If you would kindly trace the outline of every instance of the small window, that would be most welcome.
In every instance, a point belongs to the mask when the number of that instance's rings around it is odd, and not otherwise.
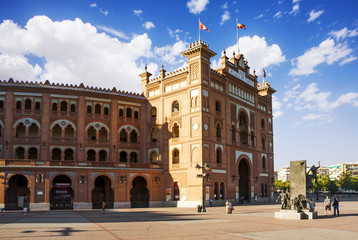
[[[96,152],[93,150],[89,150],[87,153],[87,160],[90,161],[95,161],[96,159]]]
[[[266,159],[263,155],[262,160],[262,169],[266,169]]]
[[[70,110],[73,114],[76,110],[76,105],[75,104],[71,104],[70,109]]]
[[[156,107],[152,107],[151,111],[152,117],[152,118],[156,118],[157,116],[157,108]]]
[[[61,103],[60,110],[62,112],[67,112],[67,102],[66,101],[62,101]]]
[[[25,110],[31,110],[32,107],[32,103],[31,99],[26,99],[25,102]]]
[[[157,142],[157,130],[155,129],[153,129],[151,133],[151,142]]]
[[[108,116],[109,115],[109,111],[108,107],[104,107],[104,115]]]
[[[21,110],[22,106],[22,102],[21,101],[17,101],[16,104],[16,108],[17,110]]]
[[[131,108],[127,108],[126,111],[126,117],[128,118],[132,117],[132,109]]]
[[[217,148],[216,153],[216,159],[217,163],[222,163],[222,152],[220,148]]]
[[[216,105],[216,110],[217,112],[221,112],[221,105],[219,101],[216,101],[215,107]]]
[[[122,129],[120,133],[120,142],[127,142],[127,133],[125,129]]]
[[[100,104],[96,104],[95,107],[95,114],[101,114],[101,105]]]
[[[4,109],[4,101],[2,100],[0,100],[0,109]]]
[[[61,150],[58,148],[56,148],[52,150],[52,160],[61,160]]]
[[[119,109],[119,117],[123,117],[124,116],[124,112],[123,109]]]
[[[127,162],[127,153],[123,151],[121,152],[120,153],[120,162]]]
[[[39,111],[40,109],[41,111],[41,103],[40,102],[36,102],[35,105],[35,110]]]
[[[99,161],[107,161],[107,152],[105,150],[101,150],[99,153]]]
[[[172,130],[172,134],[173,138],[179,138],[179,125],[176,123],[175,123]]]
[[[174,101],[172,105],[172,112],[179,112],[179,102],[178,101]]]
[[[153,151],[150,156],[150,159],[151,163],[156,164],[158,161],[158,156],[157,152]]]
[[[137,153],[133,152],[130,154],[130,162],[133,163],[137,163]]]
[[[53,103],[52,106],[52,111],[57,111],[58,110],[58,106],[57,103]]]
[[[216,129],[216,137],[221,138],[221,128],[220,124],[217,124]]]
[[[64,160],[74,160],[74,151],[71,149],[66,149],[65,152],[65,156]]]
[[[137,143],[137,134],[135,130],[132,130],[130,134],[130,142],[135,143]]]
[[[265,129],[265,123],[264,119],[261,119],[261,128],[263,132]]]
[[[135,111],[134,114],[134,118],[137,119],[138,119],[139,115],[138,111]]]
[[[172,156],[172,163],[174,164],[178,164],[179,162],[179,150],[178,149],[174,149]]]
[[[88,105],[87,108],[87,114],[91,114],[92,112],[92,106]]]

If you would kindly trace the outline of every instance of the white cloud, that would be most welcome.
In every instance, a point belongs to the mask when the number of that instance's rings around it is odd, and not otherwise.
[[[177,42],[180,41],[179,33],[181,33],[184,31],[180,29],[178,29],[174,30],[174,31],[169,28],[167,28],[168,32],[170,36],[170,37],[174,38],[175,37]]]
[[[263,17],[265,15],[263,14],[258,15],[260,16],[255,17],[255,19],[259,19]]]
[[[226,9],[228,9],[228,2],[224,2],[226,3],[222,5],[221,8]]]
[[[309,15],[310,15],[309,19],[307,20],[308,24],[309,22],[313,22],[315,20],[324,13],[324,10],[320,10],[316,12],[313,10],[312,10]]]
[[[160,58],[162,63],[163,62],[171,64],[175,64],[184,62],[184,58],[181,54],[181,52],[185,51],[187,48],[187,43],[183,41],[179,41],[172,45],[168,45],[161,47],[155,47],[154,50],[154,54],[156,54],[158,58]]]
[[[295,104],[295,109],[298,110],[303,110],[303,109],[319,111],[323,112],[327,112],[331,111],[344,104],[351,104],[354,106],[358,106],[358,93],[351,92],[349,93],[343,94],[334,101],[330,101],[331,92],[321,92],[318,88],[316,83],[311,83],[297,96]]]
[[[186,5],[189,9],[189,13],[190,12],[194,14],[198,14],[205,10],[206,6],[209,2],[209,0],[189,0]]]
[[[108,16],[109,12],[106,10],[102,10],[100,7],[99,10],[103,15]]]
[[[299,10],[299,4],[295,4],[293,7],[291,12],[289,13],[292,14],[295,16],[298,14]]]
[[[128,40],[130,39],[126,34],[122,32],[105,26],[99,25],[97,25],[97,28],[113,35],[122,39]]]
[[[292,3],[294,4],[300,2],[302,0],[293,0]]]
[[[276,96],[273,96],[272,99],[272,104],[273,114],[274,118],[277,118],[283,115],[284,113],[281,109],[281,103]]]
[[[358,58],[355,56],[350,56],[346,58],[338,64],[340,65],[341,66],[356,60]]]
[[[336,62],[346,58],[352,51],[346,44],[335,44],[335,40],[329,38],[324,41],[317,47],[313,47],[307,51],[302,55],[292,60],[292,65],[296,67],[290,70],[289,75],[297,76],[298,75],[308,75],[316,72],[315,67],[320,64],[325,63],[330,65]]]
[[[357,29],[349,30],[345,27],[340,30],[336,31],[332,31],[331,30],[330,35],[334,36],[337,40],[344,39],[348,37],[354,37],[358,35],[358,33]]]
[[[280,11],[278,11],[273,17],[278,19],[282,17],[282,12]]]
[[[90,3],[90,7],[97,7],[97,4],[96,3],[92,3],[91,5]]]
[[[221,20],[220,25],[221,25],[225,24],[223,23],[230,19],[230,15],[229,11],[225,10],[221,17]]]
[[[155,26],[153,22],[148,21],[146,22],[142,25],[142,26],[148,30],[152,28],[155,28]]]
[[[300,118],[303,120],[314,120],[318,119],[327,118],[328,116],[329,115],[321,114],[315,114],[311,113],[309,114]]]
[[[17,25],[11,21],[5,21],[0,24],[0,53],[0,79],[7,79],[12,77],[16,80],[33,81],[44,81],[48,79],[52,82],[68,84],[79,84],[83,82],[85,85],[110,88],[116,87],[118,89],[141,92],[141,85],[138,74],[143,72],[143,65],[137,64],[144,58],[151,58],[152,54],[151,49],[152,43],[147,34],[135,35],[128,41],[120,41],[116,38],[112,38],[104,33],[98,33],[96,27],[88,23],[83,23],[81,19],[58,21],[53,21],[46,16],[35,16],[29,20],[24,28]],[[43,67],[31,63],[31,58],[26,59],[26,55],[43,59]]]
[[[144,12],[141,10],[133,10],[134,15],[139,16],[137,17],[141,17],[141,14]]]

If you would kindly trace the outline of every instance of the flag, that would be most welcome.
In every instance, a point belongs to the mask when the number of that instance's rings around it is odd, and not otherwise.
[[[237,28],[240,28],[238,29],[242,28],[246,30],[246,29],[245,25],[238,23],[237,24]]]
[[[209,30],[208,29],[205,25],[200,22],[200,19],[199,21],[199,29],[201,30],[205,30],[209,32],[211,31]]]
[[[263,70],[263,77],[265,78],[266,77],[266,73],[264,69]]]

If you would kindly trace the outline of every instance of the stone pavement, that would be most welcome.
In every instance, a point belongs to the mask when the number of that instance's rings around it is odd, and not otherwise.
[[[198,213],[192,208],[161,208],[139,209],[119,209],[107,210],[104,215],[100,210],[31,212],[25,217],[21,211],[9,211],[0,217],[0,239],[30,239],[34,240],[49,239],[94,239],[98,240],[115,239],[203,239],[314,239],[358,239],[358,201],[343,201],[340,205],[340,217],[323,216],[323,204],[319,203],[316,208],[319,214],[319,218],[314,220],[283,220],[273,218],[274,212],[279,210],[280,205],[276,204],[262,205],[248,205],[236,206],[233,215],[226,215],[224,207],[208,207],[206,213]]]

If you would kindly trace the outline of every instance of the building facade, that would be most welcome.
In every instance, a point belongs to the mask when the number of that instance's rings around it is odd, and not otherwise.
[[[107,89],[59,84],[21,82],[10,80],[0,82],[0,176],[2,183],[0,187],[0,207],[10,209],[28,206],[32,209],[85,209],[100,208],[103,200],[109,208],[165,206],[196,206],[203,199],[217,201],[242,198],[251,201],[257,196],[261,201],[268,201],[273,196],[274,174],[272,111],[272,94],[276,91],[266,82],[259,84],[255,74],[251,75],[243,54],[227,58],[225,51],[221,58],[222,68],[214,70],[210,68],[210,58],[216,55],[204,42],[194,42],[182,54],[188,58],[188,67],[168,74],[163,67],[155,79],[146,71],[141,74],[143,95]]]

